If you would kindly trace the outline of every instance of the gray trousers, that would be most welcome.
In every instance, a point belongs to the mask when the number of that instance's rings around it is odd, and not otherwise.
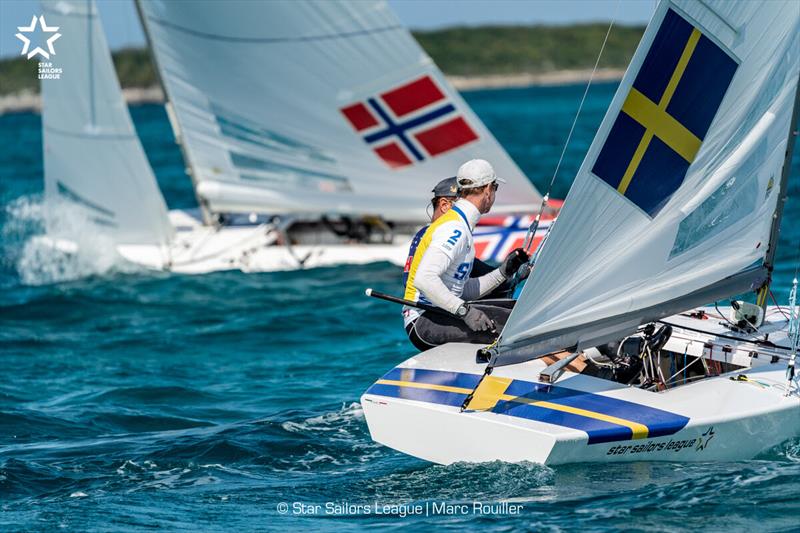
[[[422,351],[450,342],[460,342],[484,344],[491,344],[497,337],[504,326],[516,301],[509,299],[470,301],[470,305],[484,312],[495,324],[496,332],[487,331],[475,332],[469,329],[462,319],[457,317],[445,314],[424,311],[414,322],[405,327],[411,343],[418,349]]]

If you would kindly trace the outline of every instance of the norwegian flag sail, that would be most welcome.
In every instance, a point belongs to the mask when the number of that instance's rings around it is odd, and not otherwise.
[[[365,102],[358,102],[343,108],[342,112],[355,130],[362,134],[365,142],[372,147],[376,155],[391,168],[399,168],[421,162],[456,149],[479,139],[478,135],[429,75],[417,79],[370,98]]]
[[[153,0],[137,3],[169,101],[168,109],[178,140],[182,146],[198,197],[207,214],[252,212],[315,215],[322,213],[373,214],[392,220],[423,221],[432,186],[441,179],[455,174],[460,164],[471,158],[486,158],[508,183],[499,190],[495,212],[531,212],[538,208],[541,196],[395,16],[385,2],[372,0],[353,2],[283,1],[265,2],[235,1],[222,2]]]
[[[505,216],[488,216],[482,217],[474,233],[475,257],[484,261],[500,262],[514,249],[524,247],[526,237],[533,221],[534,217],[530,215],[521,216],[513,215]],[[541,220],[529,244],[527,251],[531,254],[536,250],[548,231],[553,221],[551,217],[544,215]]]

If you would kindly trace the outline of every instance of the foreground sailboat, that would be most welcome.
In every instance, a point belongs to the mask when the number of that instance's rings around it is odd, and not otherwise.
[[[122,257],[147,267],[189,273],[231,269],[261,271],[380,261],[404,264],[411,235],[427,220],[425,212],[433,185],[454,172],[461,162],[476,157],[489,158],[508,184],[499,191],[496,212],[507,215],[484,224],[480,232],[481,258],[501,258],[523,240],[531,219],[513,213],[535,213],[542,198],[383,1],[340,2],[152,1],[137,3],[167,100],[166,108],[197,197],[199,209],[168,211],[125,106],[94,1],[46,0],[42,5],[49,24],[62,28],[55,65],[66,73],[59,80],[42,80],[46,200],[50,215],[68,208],[82,217],[81,224],[68,224],[51,215],[46,240],[64,251],[79,251],[85,229],[108,236]],[[550,219],[544,218],[539,237],[546,231]]]
[[[795,297],[789,310],[766,306],[797,115],[800,66],[800,13],[795,2],[661,1],[535,264],[534,269],[496,345],[487,348],[466,344],[446,345],[421,353],[388,372],[361,397],[372,438],[408,454],[439,463],[498,460],[555,463],[652,460],[701,461],[749,458],[800,434],[800,383],[792,371],[797,342]],[[736,302],[734,308],[694,309],[697,305],[757,290],[757,305]]]

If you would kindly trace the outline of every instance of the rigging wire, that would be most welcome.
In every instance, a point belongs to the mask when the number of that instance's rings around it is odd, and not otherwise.
[[[769,294],[772,299],[775,306],[779,311],[786,319],[789,322],[790,318],[783,309],[782,307],[777,301],[772,290],[770,288],[769,293]]]
[[[567,138],[563,147],[557,164],[550,182],[546,196],[548,199],[556,178],[572,136],[590,88],[601,58],[616,17],[616,10],[606,34],[596,61],[589,79],[583,94],[577,111],[568,134]],[[617,1],[617,6],[620,4]]]
[[[601,58],[617,16],[618,11],[621,0],[617,0],[614,11],[602,44],[576,113],[560,155],[559,159],[545,194],[542,198],[542,202],[539,210],[530,226],[524,241],[524,249],[527,250],[532,242],[533,236],[538,228],[541,215],[547,206],[551,192],[567,149],[570,142],[590,88],[596,73]]]

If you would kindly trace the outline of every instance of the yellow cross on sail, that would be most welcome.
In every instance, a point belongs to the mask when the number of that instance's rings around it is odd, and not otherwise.
[[[730,55],[674,11],[669,10],[599,155],[591,172],[606,182],[652,217],[656,215],[682,183],[689,166],[694,160],[738,65]]]

